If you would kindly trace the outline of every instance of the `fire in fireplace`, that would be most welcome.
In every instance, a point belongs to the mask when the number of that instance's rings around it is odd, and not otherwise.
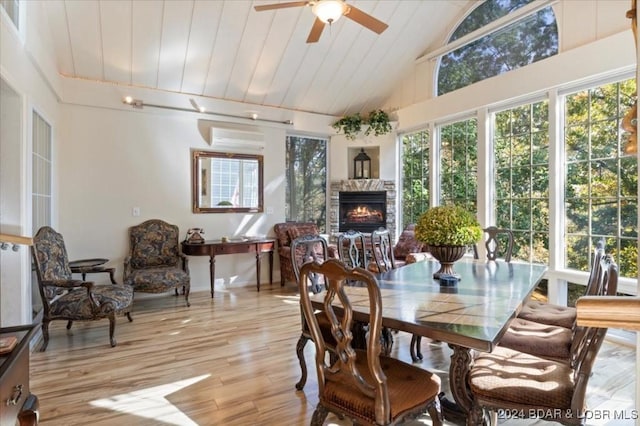
[[[367,191],[349,192],[341,191],[339,194],[339,231],[344,232],[351,230],[363,232],[371,232],[381,227],[386,227],[386,191]]]

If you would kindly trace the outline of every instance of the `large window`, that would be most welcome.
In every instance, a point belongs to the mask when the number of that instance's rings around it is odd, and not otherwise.
[[[440,127],[440,160],[441,168],[440,187],[441,193],[440,204],[454,204],[465,208],[472,213],[477,214],[477,119],[474,118],[445,125]]]
[[[558,35],[556,21],[552,8],[549,6],[514,23],[467,44],[442,57],[438,73],[438,94],[441,95],[477,82],[538,61],[558,53]],[[452,42],[532,2],[534,0],[485,0],[463,20],[449,39]]]
[[[566,172],[565,202],[566,222],[565,260],[567,269],[589,270],[590,250],[599,239],[605,239],[607,252],[612,254],[618,262],[621,276],[637,278],[637,161],[635,155],[625,155],[623,150],[624,142],[620,125],[622,118],[633,102],[636,85],[634,79],[623,82],[608,84],[567,95],[565,101],[565,140]]]
[[[320,230],[326,230],[326,210],[327,140],[300,136],[287,136],[286,143],[286,194],[285,215],[287,221],[297,221],[314,222]]]
[[[496,226],[512,230],[514,234],[513,256],[517,259],[548,264],[549,258],[549,150],[548,127],[548,102],[544,101],[514,108],[494,114],[494,127],[495,189]]]
[[[424,130],[402,136],[401,144],[402,150],[402,215],[404,224],[415,223],[422,212],[424,212],[429,206],[429,146],[430,140],[428,131]]]

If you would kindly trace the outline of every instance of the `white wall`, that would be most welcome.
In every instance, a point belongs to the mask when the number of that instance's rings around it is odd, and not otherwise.
[[[58,116],[57,96],[52,87],[56,87],[58,82],[58,74],[45,66],[52,64],[49,50],[45,49],[39,44],[37,35],[46,25],[31,25],[29,31],[17,31],[3,10],[0,14],[0,76],[7,84],[9,89],[0,93],[3,98],[0,104],[3,109],[0,124],[0,150],[2,158],[0,162],[0,189],[1,195],[0,232],[16,235],[31,236],[31,201],[30,150],[32,109],[35,109],[53,125],[57,122]],[[12,251],[0,251],[1,260],[0,287],[0,326],[10,326],[31,322],[31,274],[29,249],[22,247],[17,253]],[[35,66],[34,57],[39,57],[41,65]],[[45,80],[42,76],[47,73],[51,75],[51,80]],[[27,2],[26,9],[33,10],[33,5]]]
[[[158,218],[177,225],[183,235],[191,227],[204,227],[206,239],[244,235],[272,235],[273,224],[284,221],[284,200],[285,138],[288,127],[264,125],[259,128],[265,134],[264,165],[264,187],[265,213],[239,214],[235,213],[195,214],[191,212],[191,150],[213,150],[207,142],[206,123],[200,114],[145,108],[141,111],[127,107],[107,108],[64,104],[63,121],[58,167],[59,193],[59,230],[64,236],[70,258],[106,257],[112,260],[109,265],[117,267],[117,276],[121,279],[123,261],[128,249],[128,227],[149,219]],[[220,256],[216,258],[216,285],[241,285],[255,282],[255,255]],[[209,289],[209,257],[189,257],[193,291]],[[268,282],[268,269],[264,259],[261,282]],[[139,217],[132,216],[132,207],[138,207],[141,213]],[[321,118],[320,128],[327,129],[326,118]],[[84,88],[99,94],[100,88]],[[99,281],[108,277],[92,276]]]

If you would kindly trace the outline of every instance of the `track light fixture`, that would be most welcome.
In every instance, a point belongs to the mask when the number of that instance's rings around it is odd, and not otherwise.
[[[143,107],[147,107],[179,111],[188,112],[192,112],[217,116],[248,120],[282,124],[293,125],[293,120],[276,120],[261,118],[259,118],[257,113],[253,112],[248,116],[245,116],[207,111],[206,108],[196,103],[195,99],[190,99],[190,102],[193,108],[174,107],[174,106],[156,104],[146,103],[142,100],[133,98],[130,96],[125,96],[122,101],[123,103],[131,106],[136,109],[142,109]]]

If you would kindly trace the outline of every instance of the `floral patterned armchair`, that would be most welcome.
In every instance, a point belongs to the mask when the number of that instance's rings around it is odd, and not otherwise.
[[[110,323],[109,332],[111,347],[117,346],[114,334],[117,313],[125,313],[130,321],[132,321],[130,313],[133,297],[133,291],[131,287],[126,285],[96,285],[92,282],[88,282],[73,279],[64,242],[62,235],[50,227],[46,226],[39,229],[33,240],[32,255],[43,306],[43,317],[42,321],[43,343],[40,351],[46,351],[49,339],[48,327],[51,320],[68,320],[67,329],[71,328],[73,321],[88,321],[108,318]]]
[[[130,227],[129,231],[130,243],[130,251],[124,262],[124,283],[132,286],[134,291],[152,293],[163,293],[174,289],[177,297],[179,288],[183,289],[186,305],[191,306],[188,298],[190,290],[190,280],[187,257],[180,252],[178,227],[157,219],[152,219],[135,226]]]

